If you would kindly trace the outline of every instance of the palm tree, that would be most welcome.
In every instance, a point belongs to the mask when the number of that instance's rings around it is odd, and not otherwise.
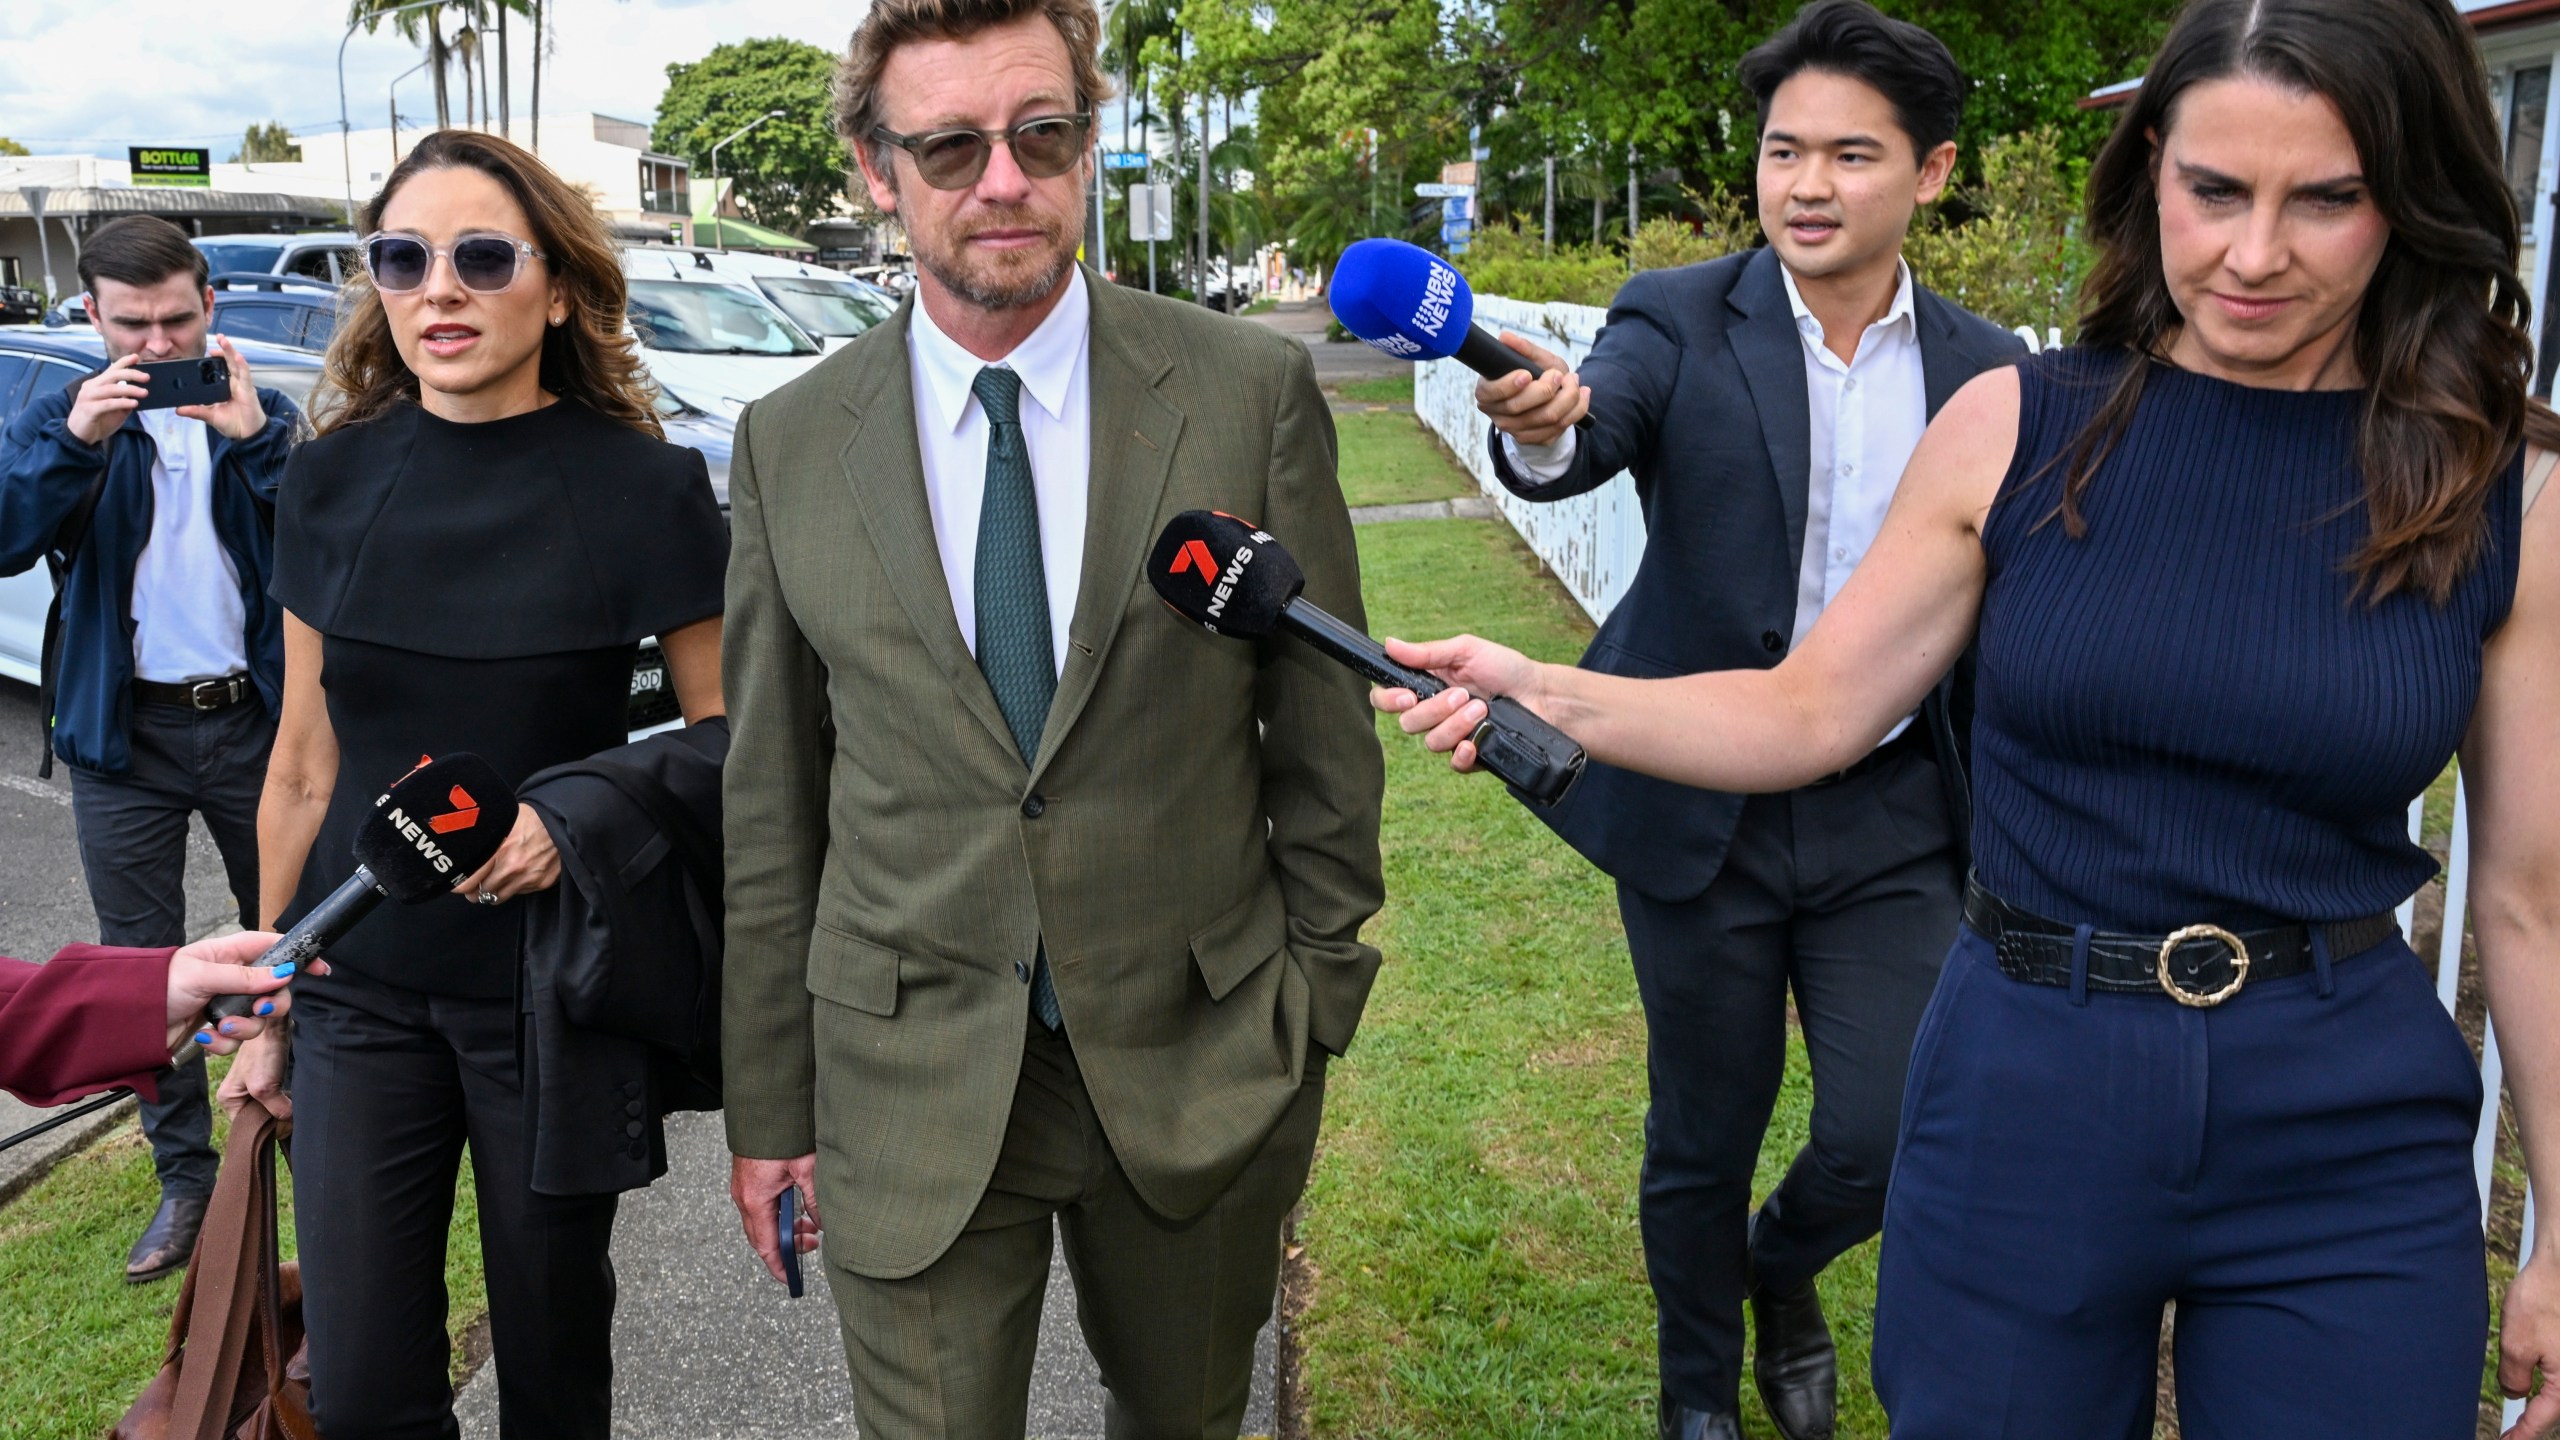
[[[437,126],[444,129],[453,123],[448,73],[458,60],[462,69],[465,124],[485,124],[503,119],[507,111],[503,95],[493,98],[487,75],[486,30],[493,21],[499,26],[500,87],[506,83],[505,24],[508,11],[533,17],[536,37],[535,101],[538,109],[542,0],[451,0],[404,11],[399,8],[407,0],[350,0],[349,21],[372,35],[387,19],[397,34],[423,47],[433,77]],[[458,26],[449,37],[445,26],[449,10]]]

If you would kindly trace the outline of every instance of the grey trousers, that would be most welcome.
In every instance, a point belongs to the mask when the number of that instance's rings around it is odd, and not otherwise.
[[[1105,1433],[1112,1440],[1235,1437],[1248,1401],[1254,1344],[1277,1293],[1282,1221],[1304,1188],[1317,1138],[1323,1089],[1323,1056],[1316,1053],[1295,1102],[1225,1194],[1199,1216],[1176,1222],[1153,1212],[1135,1192],[1100,1127],[1067,1039],[1032,1022],[1007,1133],[987,1192],[952,1248],[922,1272],[905,1280],[871,1280],[839,1265],[829,1267],[853,1380],[858,1426],[865,1440],[1018,1440],[1024,1433],[1042,1300],[1051,1260],[1053,1217],[1064,1238],[1083,1333],[1106,1386]]]
[[[130,734],[131,770],[118,775],[71,766],[72,805],[85,876],[105,946],[178,946],[187,940],[184,878],[190,814],[202,814],[218,850],[244,926],[258,922],[256,819],[276,722],[255,700],[208,712],[163,705],[135,704]],[[198,1056],[159,1078],[159,1099],[139,1106],[163,1193],[170,1197],[211,1195],[219,1162],[210,1142],[211,1115],[205,1066]]]

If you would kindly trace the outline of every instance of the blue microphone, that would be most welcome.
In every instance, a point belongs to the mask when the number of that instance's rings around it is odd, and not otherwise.
[[[1338,257],[1327,295],[1333,314],[1348,331],[1384,354],[1409,361],[1453,358],[1489,379],[1518,371],[1538,373],[1534,363],[1473,322],[1473,295],[1463,276],[1445,261],[1418,246],[1388,237],[1356,241]]]

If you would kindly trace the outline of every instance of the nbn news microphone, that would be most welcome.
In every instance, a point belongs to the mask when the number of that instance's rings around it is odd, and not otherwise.
[[[517,797],[492,766],[475,754],[459,752],[422,762],[387,788],[354,837],[355,871],[267,950],[260,965],[301,964],[319,955],[353,929],[386,897],[415,905],[449,893],[454,885],[486,865],[512,830],[518,811]],[[255,997],[236,995],[218,998],[208,1009],[214,1021],[248,1014]]]
[[[1339,256],[1326,294],[1333,313],[1348,331],[1384,354],[1407,360],[1453,358],[1490,380],[1516,372],[1538,374],[1537,365],[1473,322],[1473,293],[1462,275],[1445,261],[1410,243],[1384,237],[1356,241]],[[1586,414],[1575,426],[1586,430],[1591,422]]]
[[[1378,685],[1407,688],[1426,698],[1447,688],[1436,676],[1394,662],[1377,641],[1301,597],[1305,575],[1272,534],[1224,513],[1196,510],[1177,515],[1163,530],[1146,566],[1151,585],[1170,608],[1216,635],[1257,641],[1285,631]],[[1490,713],[1472,737],[1482,766],[1508,783],[1523,798],[1544,807],[1560,800],[1585,767],[1585,751],[1567,735],[1509,697],[1483,697]]]

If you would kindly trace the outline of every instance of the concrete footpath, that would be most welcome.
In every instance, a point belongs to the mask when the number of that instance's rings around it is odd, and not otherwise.
[[[816,1440],[857,1434],[839,1331],[821,1267],[811,1258],[809,1294],[792,1302],[747,1249],[727,1193],[728,1155],[716,1114],[685,1114],[668,1120],[670,1173],[649,1189],[624,1196],[612,1246],[621,1289],[614,1330],[616,1440]],[[1027,1434],[1035,1440],[1100,1440],[1103,1392],[1074,1320],[1074,1298],[1062,1252],[1053,1264],[1033,1380]],[[467,1384],[458,1406],[465,1440],[496,1440],[498,1433],[494,1362]],[[1267,1325],[1260,1340],[1244,1436],[1266,1436],[1273,1432],[1274,1331]]]

